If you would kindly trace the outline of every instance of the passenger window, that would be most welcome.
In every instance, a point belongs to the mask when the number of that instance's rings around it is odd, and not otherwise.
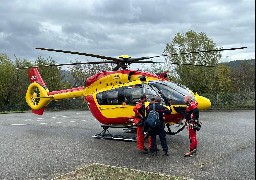
[[[129,105],[135,105],[139,100],[142,94],[142,90],[141,86],[130,86],[128,87],[124,87],[127,89],[124,89],[124,95],[126,100],[126,104]]]
[[[118,104],[118,91],[116,90],[110,90],[112,91],[108,91],[107,94],[107,103],[113,105],[111,104],[116,105]]]

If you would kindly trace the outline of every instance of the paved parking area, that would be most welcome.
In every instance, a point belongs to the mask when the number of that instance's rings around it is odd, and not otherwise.
[[[0,114],[0,179],[50,179],[58,175],[69,172],[84,165],[94,163],[98,163],[147,171],[160,172],[172,175],[183,176],[195,179],[255,179],[255,110],[247,110],[249,111],[207,112],[201,112],[200,118],[203,123],[202,128],[198,133],[199,146],[198,149],[198,155],[194,157],[184,158],[183,155],[187,150],[189,145],[188,135],[185,129],[177,135],[167,137],[168,145],[170,149],[170,156],[166,158],[162,156],[161,151],[159,156],[153,157],[148,154],[144,155],[138,154],[135,142],[130,142],[96,139],[92,138],[92,136],[102,131],[99,122],[94,119],[89,111],[74,111],[46,112],[43,116],[39,116],[29,113]],[[114,134],[123,133],[123,129],[110,129]]]

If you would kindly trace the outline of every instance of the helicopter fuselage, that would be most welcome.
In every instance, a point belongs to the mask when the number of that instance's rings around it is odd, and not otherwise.
[[[191,95],[198,103],[199,110],[204,110],[210,108],[211,105],[210,100],[197,94],[194,94],[188,89],[171,82],[161,76],[146,72],[132,70],[104,71],[94,75],[87,79],[85,86],[70,89],[55,91],[49,91],[39,73],[37,68],[31,68],[29,71],[30,80],[31,84],[28,88],[26,96],[26,101],[31,108],[33,113],[41,115],[43,114],[44,109],[51,100],[59,100],[69,98],[75,98],[84,96],[90,110],[96,119],[101,123],[107,125],[120,125],[118,124],[127,125],[132,124],[135,116],[133,109],[136,104],[139,100],[142,94],[146,94],[150,100],[153,97],[158,96],[162,98],[162,104],[173,111],[170,115],[165,115],[164,121],[168,123],[178,123],[184,116],[186,105],[183,100],[185,95]],[[150,103],[146,101],[145,106],[146,106]]]
[[[165,115],[164,122],[177,123],[183,118],[186,106],[183,100],[185,95],[190,95],[194,97],[193,93],[186,89],[173,83],[169,82],[164,78],[163,78],[151,73],[138,71],[126,70],[121,70],[119,71],[108,71],[99,73],[87,79],[86,83],[86,87],[84,93],[85,98],[88,103],[90,110],[95,117],[100,123],[105,124],[129,124],[133,123],[134,118],[134,114],[133,109],[135,105],[139,100],[142,94],[146,94],[150,99],[155,96],[158,96],[162,98],[162,103],[173,110],[171,115]],[[147,106],[150,102],[146,102],[145,105]],[[142,77],[146,78],[142,81]]]

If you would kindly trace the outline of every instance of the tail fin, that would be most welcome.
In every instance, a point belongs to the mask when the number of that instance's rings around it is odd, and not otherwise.
[[[46,87],[46,85],[43,80],[37,68],[33,67],[33,68],[28,69],[28,75],[30,79],[30,83],[36,82],[40,84],[41,86]]]
[[[32,113],[39,115],[42,115],[44,113],[44,109],[46,108],[42,108],[38,110],[32,110]]]

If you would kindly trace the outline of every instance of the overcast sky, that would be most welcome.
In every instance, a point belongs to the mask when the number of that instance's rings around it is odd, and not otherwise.
[[[229,61],[237,59],[248,59],[255,58],[255,0],[175,0],[74,0],[70,1],[56,0],[0,0],[0,53],[7,54],[12,60],[16,57],[33,61],[39,56],[46,57],[52,57],[59,63],[77,59],[86,61],[88,58],[75,55],[36,50],[35,47],[41,47],[83,52],[115,57],[125,54],[135,57],[163,54],[166,44],[171,42],[176,33],[180,32],[184,33],[190,30],[197,32],[203,32],[216,43],[218,47],[228,48],[245,46],[249,47],[244,50],[229,51],[222,53],[223,57],[222,61]]]

